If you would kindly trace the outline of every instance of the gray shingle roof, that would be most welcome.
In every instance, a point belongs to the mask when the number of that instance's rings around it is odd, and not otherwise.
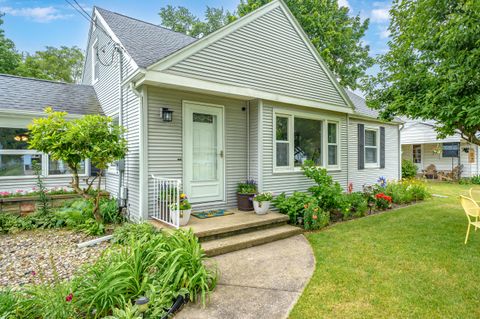
[[[175,32],[157,25],[142,21],[100,8],[95,7],[132,58],[140,68],[145,68],[197,40],[197,39],[178,32]]]
[[[353,103],[355,108],[355,113],[356,113],[362,116],[370,117],[376,119],[378,119],[379,113],[378,111],[370,108],[366,105],[366,103],[365,99],[350,91],[346,89],[345,90],[345,91],[350,99]],[[394,120],[398,122],[403,122],[401,118],[395,117]]]
[[[101,113],[100,105],[93,87],[88,85],[71,84],[30,78],[19,77],[10,75],[0,74],[0,109],[6,109],[42,112],[45,107],[50,106],[57,111],[64,111],[73,114],[96,114]]]

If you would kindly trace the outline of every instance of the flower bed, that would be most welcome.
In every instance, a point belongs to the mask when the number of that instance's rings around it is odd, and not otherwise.
[[[40,195],[34,195],[28,194],[28,195],[5,197],[0,197],[0,213],[11,213],[24,215],[36,211],[40,199]],[[66,193],[64,194],[48,195],[52,207],[54,208],[63,206],[67,200],[81,197],[74,193]]]

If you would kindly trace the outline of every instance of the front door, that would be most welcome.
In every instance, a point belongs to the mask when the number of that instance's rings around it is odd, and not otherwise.
[[[213,201],[224,201],[224,151],[223,138],[224,134],[223,113],[223,107],[213,105],[190,102],[184,102],[184,120],[183,124],[184,154],[184,190],[189,197],[192,203],[199,203]]]
[[[414,145],[412,146],[412,150],[413,162],[415,163],[419,170],[421,170],[423,169],[422,156],[422,145]]]

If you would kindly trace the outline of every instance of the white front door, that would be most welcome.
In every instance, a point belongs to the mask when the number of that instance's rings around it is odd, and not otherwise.
[[[184,191],[190,199],[191,203],[197,203],[213,201],[224,201],[224,151],[223,138],[224,134],[223,111],[223,107],[213,105],[190,102],[184,102],[183,140],[184,144],[183,148],[184,154]]]

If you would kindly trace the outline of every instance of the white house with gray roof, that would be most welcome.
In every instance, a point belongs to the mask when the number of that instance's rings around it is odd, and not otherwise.
[[[126,137],[129,151],[124,165],[112,166],[106,174],[106,187],[114,195],[124,199],[133,219],[157,218],[172,224],[171,216],[159,216],[159,189],[169,183],[181,183],[182,190],[189,195],[194,210],[236,208],[236,189],[239,182],[254,178],[260,191],[282,192],[305,191],[312,183],[302,175],[300,167],[305,160],[312,160],[324,168],[345,188],[350,182],[357,191],[365,184],[374,184],[380,175],[390,179],[400,179],[399,121],[385,123],[377,119],[377,114],[367,108],[362,98],[345,90],[340,86],[283,1],[275,0],[215,32],[200,39],[195,39],[159,26],[96,7],[92,10],[95,23],[91,25],[82,83],[94,89],[103,114],[114,118],[127,129]]]

